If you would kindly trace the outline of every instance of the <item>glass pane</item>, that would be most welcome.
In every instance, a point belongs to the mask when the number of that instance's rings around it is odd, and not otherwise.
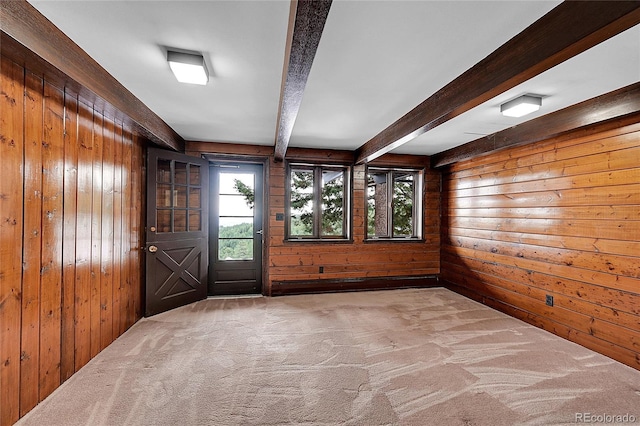
[[[171,232],[171,210],[157,210],[156,226],[157,230],[156,232],[160,233],[164,233]]]
[[[368,175],[367,200],[367,237],[388,237],[388,223],[387,218],[388,207],[387,172],[370,172]]]
[[[309,236],[313,235],[313,171],[309,170],[292,170],[291,175],[290,208],[290,235],[295,236]]]
[[[187,230],[187,211],[185,210],[174,210],[174,232],[186,232]]]
[[[323,170],[322,177],[323,186],[321,195],[322,211],[322,221],[321,234],[324,236],[340,236],[345,235],[344,224],[344,170],[335,171],[327,170]]]
[[[185,208],[187,207],[187,187],[185,186],[175,186],[174,193],[174,207]]]
[[[244,216],[253,217],[254,211],[253,213],[252,204],[249,206],[249,201],[244,196],[238,195],[220,195],[219,200],[219,216]]]
[[[414,235],[413,226],[414,182],[414,178],[413,174],[400,174],[394,173],[393,200],[393,237],[403,236],[410,237]]]
[[[190,167],[190,176],[189,183],[192,185],[201,185],[200,176],[200,166],[191,164],[189,167]]]
[[[199,208],[201,207],[200,202],[200,193],[201,189],[197,188],[190,188],[189,191],[189,198],[188,207],[191,208]]]
[[[175,162],[175,172],[174,183],[183,184],[187,185],[187,164],[178,162]]]
[[[172,186],[169,184],[157,184],[157,190],[156,199],[157,207],[172,207]]]
[[[253,226],[253,218],[219,217],[219,238],[253,238],[254,233]]]
[[[158,159],[156,182],[162,182],[171,183],[171,160]]]
[[[220,173],[219,190],[219,194],[229,194],[244,195],[253,205],[254,190],[255,186],[254,179],[254,174],[250,173],[231,173],[226,172]]]
[[[193,231],[192,232],[201,230],[201,212],[199,211],[189,211],[189,231]]]
[[[218,243],[218,260],[253,260],[253,239],[219,239]]]

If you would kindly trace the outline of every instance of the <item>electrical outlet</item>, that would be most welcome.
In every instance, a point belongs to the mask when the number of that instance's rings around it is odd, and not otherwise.
[[[546,295],[546,305],[550,306],[554,306],[554,302],[553,297],[552,295]]]
[[[319,266],[319,273],[324,273],[324,268],[323,266]]]

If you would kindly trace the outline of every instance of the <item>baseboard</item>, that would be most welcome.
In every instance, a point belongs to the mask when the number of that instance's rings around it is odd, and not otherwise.
[[[276,296],[298,294],[334,292],[344,292],[374,290],[409,288],[436,287],[441,286],[436,275],[427,275],[425,276],[403,276],[348,279],[307,280],[289,281],[273,281],[270,296]]]

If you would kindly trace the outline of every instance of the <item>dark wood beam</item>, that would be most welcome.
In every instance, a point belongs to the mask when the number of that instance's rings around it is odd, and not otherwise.
[[[292,0],[291,5],[281,92],[277,124],[274,157],[276,161],[282,161],[285,157],[291,135],[303,96],[306,84],[322,33],[332,1],[328,0]]]
[[[431,157],[431,167],[436,168],[506,148],[527,144],[555,137],[567,132],[608,121],[629,117],[633,121],[640,121],[640,83],[637,83],[543,116],[451,149],[435,155]]]
[[[367,142],[357,150],[357,163],[368,162],[396,148],[430,130],[570,58],[640,23],[640,1],[565,1],[471,68],[462,74]]]
[[[106,102],[105,109],[114,108],[131,119],[140,133],[161,147],[184,152],[184,140],[174,130],[130,92],[76,44],[25,0],[0,1],[0,27],[2,38],[2,53],[33,72],[67,85],[72,85],[83,97]]]

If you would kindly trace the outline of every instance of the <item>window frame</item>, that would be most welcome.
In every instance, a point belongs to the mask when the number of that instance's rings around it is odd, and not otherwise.
[[[352,174],[350,165],[342,164],[337,164],[315,163],[291,161],[287,163],[285,181],[285,241],[296,242],[352,242]],[[307,236],[303,235],[292,235],[291,232],[291,195],[292,173],[299,170],[302,171],[312,171],[313,175],[313,226],[312,235]],[[321,231],[322,225],[322,175],[323,171],[343,171],[343,231],[342,235],[327,235],[323,236]]]
[[[396,242],[409,241],[423,241],[424,237],[424,190],[425,168],[409,168],[377,166],[367,166],[365,172],[365,189],[364,193],[365,211],[365,226],[364,233],[366,242],[377,242],[381,241],[388,242],[392,241]],[[393,212],[394,210],[394,198],[393,193],[394,185],[387,185],[387,234],[386,236],[373,236],[369,235],[369,176],[371,171],[385,173],[387,182],[394,182],[394,176],[398,174],[412,173],[414,182],[413,189],[412,222],[413,235],[409,236],[394,236]]]

